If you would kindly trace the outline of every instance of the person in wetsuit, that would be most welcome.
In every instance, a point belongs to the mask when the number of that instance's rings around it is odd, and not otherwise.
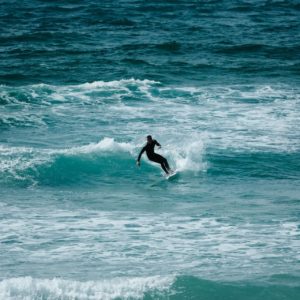
[[[140,161],[142,154],[146,151],[147,156],[149,160],[157,163],[161,164],[162,169],[164,170],[166,174],[169,174],[170,170],[170,169],[167,159],[162,156],[154,152],[154,149],[155,145],[161,147],[161,146],[156,140],[152,139],[151,135],[148,135],[147,138],[147,143],[142,149],[139,154],[137,161],[137,165],[140,166]]]

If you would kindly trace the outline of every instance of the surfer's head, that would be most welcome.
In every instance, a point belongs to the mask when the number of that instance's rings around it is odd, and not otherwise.
[[[152,137],[153,136],[149,135],[147,137],[147,142],[151,142],[152,141]]]

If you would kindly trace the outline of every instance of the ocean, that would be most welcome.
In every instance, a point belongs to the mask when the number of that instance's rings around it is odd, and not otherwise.
[[[0,288],[0,300],[171,299],[190,299],[287,300],[300,299],[300,1],[270,0],[168,0],[164,1],[118,0],[114,1],[78,0],[9,0],[0,2]],[[140,168],[136,164],[136,159],[150,133],[163,147],[156,152],[165,157],[178,174],[168,181],[159,165],[151,162],[143,155]]]

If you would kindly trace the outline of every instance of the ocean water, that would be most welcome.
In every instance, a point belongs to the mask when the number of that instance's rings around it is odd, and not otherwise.
[[[260,299],[300,299],[300,7],[300,1],[235,0],[203,1],[168,0],[164,1],[118,0],[114,1],[78,0],[42,1],[32,0],[16,1],[0,1],[0,292],[0,300],[169,299]],[[140,169],[134,164],[147,134],[152,134],[163,147],[156,151],[166,157],[172,168],[178,169],[178,175],[171,180],[165,179],[159,166],[148,161],[144,154]]]

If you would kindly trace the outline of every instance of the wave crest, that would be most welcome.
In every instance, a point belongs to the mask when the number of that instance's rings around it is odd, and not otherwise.
[[[0,282],[0,298],[10,300],[33,299],[62,299],[66,300],[71,299],[85,300],[87,299],[92,300],[101,299],[105,300],[116,299],[141,299],[146,295],[150,296],[150,299],[156,299],[168,290],[174,279],[172,277],[152,276],[153,277],[119,278],[115,278],[110,280],[94,281],[81,282],[56,278],[52,279],[37,279],[30,277],[25,277],[6,279]]]

